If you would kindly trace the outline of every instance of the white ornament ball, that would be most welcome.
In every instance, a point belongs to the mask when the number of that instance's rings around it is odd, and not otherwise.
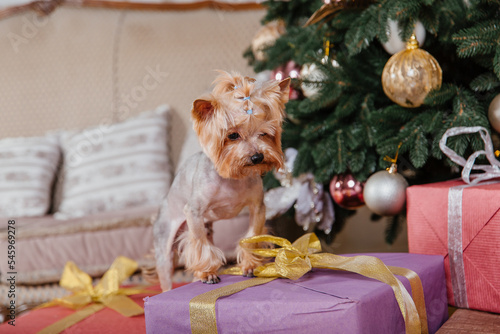
[[[397,173],[390,173],[386,169],[375,173],[369,177],[365,184],[363,194],[364,200],[367,207],[373,212],[382,216],[392,216],[398,214],[404,208],[406,201],[406,188],[408,187],[408,183],[404,177]]]
[[[304,64],[300,72],[300,79],[308,81],[323,81],[328,77],[320,69],[316,64],[312,63],[313,64]],[[321,86],[317,84],[310,83],[302,81],[301,84],[301,88],[303,93],[306,97],[310,98],[318,94],[321,88]]]
[[[386,43],[382,43],[382,45],[386,51],[390,54],[395,54],[400,51],[406,49],[406,45],[407,41],[402,41],[399,35],[400,30],[399,29],[397,21],[389,20],[389,28],[387,32],[388,40]],[[420,21],[417,21],[414,31],[420,46],[424,43],[426,35],[425,29],[423,25]]]
[[[488,113],[488,118],[491,125],[496,131],[500,133],[500,94],[499,94],[492,100],[489,106]]]

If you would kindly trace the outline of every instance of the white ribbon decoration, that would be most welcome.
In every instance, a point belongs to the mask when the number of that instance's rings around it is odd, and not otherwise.
[[[464,189],[474,186],[483,181],[500,177],[500,163],[495,157],[491,140],[487,130],[483,127],[478,126],[474,127],[461,127],[451,128],[447,130],[440,141],[440,149],[453,161],[463,167],[462,172],[462,179],[466,184],[453,187],[450,188],[448,194],[448,251],[450,267],[450,276],[455,306],[464,308],[468,308],[468,304],[467,289],[463,253],[462,232],[463,234],[462,213],[462,201]],[[466,160],[448,147],[446,145],[447,138],[455,135],[475,133],[479,132],[485,145],[484,150],[480,150],[474,153]],[[486,156],[491,165],[475,165],[475,161],[482,153]],[[485,173],[471,174],[471,170],[481,170]],[[497,182],[485,182],[480,185],[487,185]]]
[[[293,148],[289,148],[285,150],[285,170],[275,171],[274,174],[282,186],[268,190],[265,194],[264,201],[266,208],[266,219],[272,219],[287,212],[294,204],[295,212],[295,219],[298,225],[303,227],[304,230],[308,230],[313,223],[316,227],[326,233],[330,233],[334,222],[334,207],[328,195],[324,191],[322,185],[314,181],[314,176],[310,173],[305,173],[296,178],[292,178],[293,165],[298,152]]]
[[[475,127],[457,127],[448,129],[443,136],[439,144],[441,150],[445,154],[454,162],[463,167],[462,172],[462,178],[465,183],[470,184],[476,184],[483,181],[500,177],[500,163],[495,156],[491,139],[488,132],[484,127],[477,126]],[[466,160],[448,147],[446,145],[447,138],[455,135],[475,133],[478,131],[485,145],[484,150],[480,150],[471,154],[467,160]],[[491,165],[475,165],[475,161],[479,155],[485,155]],[[474,170],[481,170],[485,172],[483,173],[470,174]]]

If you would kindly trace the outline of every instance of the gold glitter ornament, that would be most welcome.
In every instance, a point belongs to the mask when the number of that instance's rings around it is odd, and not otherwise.
[[[268,47],[273,46],[277,39],[285,33],[285,25],[284,21],[280,20],[276,20],[268,23],[259,29],[253,38],[251,44],[252,51],[256,60],[263,61],[267,60],[267,56],[264,50]]]
[[[406,49],[395,54],[390,58],[383,69],[382,78],[382,84],[385,94],[394,102],[401,106],[408,108],[416,108],[423,104],[425,98],[431,90],[440,88],[442,81],[442,71],[439,64],[436,59],[425,50],[419,49],[418,41],[413,33],[407,45]]]

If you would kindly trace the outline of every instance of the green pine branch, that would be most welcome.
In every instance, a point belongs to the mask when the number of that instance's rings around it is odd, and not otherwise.
[[[492,73],[488,72],[486,72],[481,74],[471,81],[470,86],[471,89],[476,92],[485,92],[494,90],[496,88],[500,87],[500,82],[499,78]]]
[[[500,24],[498,19],[490,20],[485,22],[481,22],[469,28],[463,29],[453,35],[453,40],[457,47],[457,52],[460,57],[467,58],[479,55],[486,55],[495,54],[500,44]]]
[[[265,51],[267,56],[266,61],[257,61],[247,49],[246,56],[256,71],[273,70],[291,61],[301,65],[314,64],[324,75],[323,79],[300,78],[293,82],[293,88],[300,91],[302,84],[311,84],[318,89],[316,95],[289,101],[286,108],[290,120],[285,123],[282,139],[284,147],[296,147],[298,152],[294,167],[294,175],[309,172],[326,187],[335,175],[346,172],[352,173],[359,180],[364,181],[373,173],[388,166],[385,156],[393,157],[400,142],[400,156],[412,170],[410,184],[455,177],[450,168],[452,164],[439,148],[439,142],[447,128],[459,126],[483,126],[492,131],[487,116],[488,105],[500,91],[500,0],[470,0],[466,3],[462,0],[378,0],[364,8],[343,9],[330,17],[328,21],[307,27],[302,25],[324,3],[319,0],[273,1],[267,1],[268,10],[264,22],[282,18],[286,24],[286,33]],[[397,20],[402,41],[408,39],[416,22],[421,21],[426,30],[426,39],[420,46],[436,58],[441,65],[443,76],[441,87],[430,92],[421,107],[409,109],[396,105],[385,95],[381,81],[383,69],[390,56],[381,45],[389,40],[387,34],[389,20]],[[478,135],[463,135],[449,138],[448,147],[465,156],[482,147],[483,143]],[[324,55],[323,43],[326,38],[331,43],[330,60],[336,59],[336,65],[321,62]],[[395,221],[388,229],[389,241],[398,233]]]

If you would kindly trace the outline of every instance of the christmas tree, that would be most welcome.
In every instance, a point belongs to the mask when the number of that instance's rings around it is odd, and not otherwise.
[[[347,174],[362,183],[374,173],[390,166],[387,157],[394,157],[399,146],[399,171],[410,184],[427,183],[457,177],[460,170],[440,151],[439,142],[446,130],[455,127],[483,126],[489,130],[497,147],[500,128],[500,99],[493,100],[500,94],[500,0],[324,0],[303,0],[281,1],[271,0],[264,3],[268,11],[262,22],[265,28],[255,38],[245,55],[256,71],[272,70],[274,74],[294,77],[291,98],[286,108],[289,120],[284,127],[283,146],[296,148],[298,153],[293,166],[293,174],[297,176],[309,172],[327,190],[332,178]],[[448,146],[464,157],[484,147],[478,135],[462,135],[448,139]],[[393,239],[400,217],[395,216],[388,227],[388,242]],[[394,42],[407,42],[408,50],[394,50]],[[345,216],[346,212],[336,205],[336,216]],[[428,51],[424,55],[415,53],[415,49]],[[389,66],[388,61],[394,55],[397,59]],[[404,208],[398,216],[405,216]]]

